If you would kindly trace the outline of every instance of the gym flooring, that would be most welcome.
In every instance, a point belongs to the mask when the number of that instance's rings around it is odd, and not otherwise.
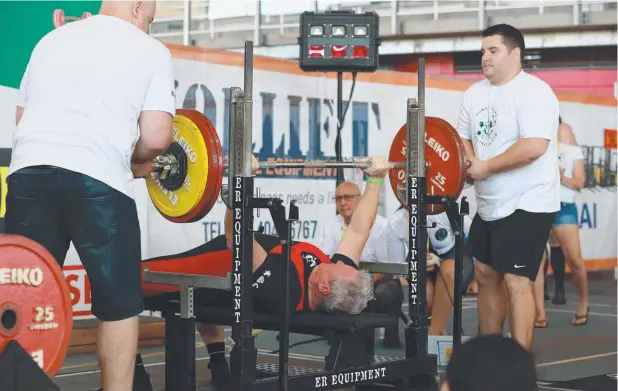
[[[538,378],[541,391],[576,390],[586,391],[599,389],[585,386],[556,385],[551,383],[617,372],[617,299],[616,280],[606,274],[604,278],[590,277],[590,310],[588,324],[584,326],[571,326],[570,322],[576,306],[576,294],[571,284],[567,284],[568,304],[557,306],[546,301],[548,324],[547,329],[536,329],[533,350],[537,358]],[[83,391],[97,389],[100,385],[99,375],[95,354],[67,356],[62,368],[57,375],[55,381],[62,391]],[[324,358],[328,351],[328,344],[323,340],[319,340],[314,336],[290,334],[290,365],[318,368],[322,366]],[[164,391],[164,347],[141,349],[143,358],[155,390]],[[256,345],[259,350],[258,362],[269,363],[276,363],[278,359],[276,332],[266,331],[257,331],[256,336]],[[209,377],[211,372],[207,369],[208,355],[200,337],[196,334],[197,379],[198,391],[211,391]],[[463,327],[464,335],[471,336],[477,332],[476,297],[464,297],[463,308]],[[376,340],[376,354],[386,356],[404,356],[403,349],[384,349],[381,345],[381,341]],[[399,328],[403,339],[403,327]]]

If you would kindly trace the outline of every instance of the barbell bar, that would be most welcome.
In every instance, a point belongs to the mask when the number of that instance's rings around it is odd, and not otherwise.
[[[371,162],[358,160],[354,160],[341,162],[339,161],[313,160],[308,160],[301,162],[262,161],[258,163],[259,169],[263,170],[268,169],[291,168],[338,168],[342,169],[353,168],[360,168],[362,169],[371,167]],[[153,162],[153,170],[155,177],[166,178],[180,174],[180,163],[177,157],[171,154],[164,154],[156,157]],[[405,169],[405,162],[389,162],[388,169],[398,168]],[[224,169],[228,168],[227,162],[224,162]]]

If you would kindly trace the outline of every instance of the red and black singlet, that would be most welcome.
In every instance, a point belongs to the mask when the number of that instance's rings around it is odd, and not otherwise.
[[[223,235],[190,251],[179,254],[148,259],[141,264],[143,268],[147,267],[151,270],[203,275],[224,276],[232,271],[233,266],[231,253],[226,247],[225,237]],[[253,300],[256,311],[277,315],[281,314],[283,310],[282,286],[284,279],[281,261],[285,261],[279,237],[256,233],[254,237],[267,254],[265,261],[253,274]],[[309,276],[318,265],[324,263],[328,264],[340,261],[355,268],[357,267],[352,260],[339,254],[333,255],[332,259],[315,246],[304,242],[293,242],[291,249],[291,264],[289,276],[290,312],[310,311],[308,303],[308,288]],[[233,303],[232,291],[218,291],[197,289],[195,293],[195,300],[199,305],[212,306],[227,306]],[[179,289],[175,286],[143,283],[144,296],[151,300],[164,300],[177,299]]]
[[[282,291],[284,278],[281,262],[285,260],[278,237],[257,234],[256,239],[268,254],[263,264],[253,273],[254,304],[257,311],[280,315],[283,309],[283,302]],[[290,260],[292,264],[290,268],[289,278],[290,312],[311,310],[308,303],[308,284],[310,275],[317,265],[324,263],[329,264],[334,262],[315,245],[304,242],[293,242],[291,249],[291,255]],[[357,267],[353,262],[346,259],[337,259],[353,267]]]

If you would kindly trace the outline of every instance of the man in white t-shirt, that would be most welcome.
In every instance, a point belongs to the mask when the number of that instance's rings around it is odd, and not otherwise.
[[[331,256],[335,253],[341,241],[343,234],[347,228],[360,200],[361,192],[357,184],[349,182],[343,182],[336,189],[335,196],[337,215],[325,222],[322,229],[318,246],[326,255]],[[386,313],[398,317],[400,312],[404,297],[399,280],[387,275],[376,274],[374,290],[375,299],[370,302],[366,311],[378,313]],[[384,217],[377,215],[371,228],[369,237],[361,253],[360,262],[387,262],[385,234],[389,222]],[[398,328],[385,330],[383,345],[388,348],[397,348],[401,345],[398,333]]]
[[[163,44],[147,34],[156,11],[156,1],[103,1],[99,14],[83,20],[71,22],[50,32],[39,41],[32,53],[20,86],[16,116],[17,128],[14,137],[8,180],[7,208],[5,220],[7,233],[29,237],[47,248],[61,266],[72,241],[91,283],[92,312],[100,321],[97,345],[97,355],[102,375],[102,385],[105,391],[132,391],[138,334],[138,316],[142,311],[140,230],[133,189],[134,176],[143,177],[152,171],[151,161],[170,146],[176,104],[171,54]]]
[[[482,65],[485,79],[474,84],[464,93],[457,129],[463,140],[467,158],[472,162],[467,173],[474,183],[478,209],[470,229],[468,244],[472,255],[476,260],[476,278],[479,284],[478,301],[479,333],[502,333],[507,307],[503,283],[506,282],[511,323],[511,335],[527,349],[531,346],[535,315],[535,307],[531,281],[535,280],[552,225],[555,212],[559,210],[559,176],[556,131],[558,125],[559,103],[550,86],[536,77],[525,73],[522,68],[525,45],[523,35],[513,26],[503,24],[490,27],[482,33]]]
[[[326,255],[331,256],[335,253],[344,233],[347,228],[360,200],[361,194],[359,186],[354,183],[348,182],[344,182],[337,186],[335,196],[337,215],[325,222],[321,232],[320,241],[318,246]],[[360,262],[384,262],[385,246],[383,235],[388,224],[388,220],[377,214],[376,218],[370,232],[370,235],[361,253]]]

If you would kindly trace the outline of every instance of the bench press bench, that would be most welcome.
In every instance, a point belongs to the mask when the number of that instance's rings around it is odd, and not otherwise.
[[[395,327],[399,318],[382,314],[364,313],[353,315],[316,313],[297,313],[290,317],[290,333],[320,336],[324,335],[324,331],[330,331],[354,334],[378,328]],[[195,305],[193,312],[196,320],[203,323],[226,326],[231,326],[234,318],[234,312],[232,308]],[[255,329],[279,331],[281,322],[279,318],[268,314],[253,312],[253,325]],[[146,304],[147,310],[179,314],[181,305],[179,301],[170,301],[163,303],[157,303],[153,300],[150,304]],[[147,298],[144,303],[149,303]]]
[[[351,314],[330,314],[315,312],[291,314],[289,322],[289,333],[322,336],[329,332],[332,336],[329,352],[321,369],[288,366],[290,390],[333,389],[356,385],[358,390],[372,390],[371,384],[376,383],[395,385],[418,376],[436,372],[436,357],[431,355],[425,357],[403,358],[375,356],[374,351],[374,331],[378,328],[395,326],[400,319],[390,315],[370,313]],[[165,322],[165,390],[196,390],[195,331],[195,322],[227,326],[231,326],[235,322],[234,309],[229,307],[202,306],[193,302],[194,290],[232,289],[231,277],[206,277],[144,270],[144,282],[169,285],[173,282],[181,288],[180,299],[162,300],[155,296],[144,298],[146,310],[161,312]],[[253,390],[273,390],[278,383],[279,364],[256,364]],[[280,331],[281,319],[275,316],[254,311],[252,315],[252,329]],[[362,268],[372,271],[372,265],[377,271],[403,275],[408,265],[363,264]],[[370,384],[361,387],[357,384]]]

